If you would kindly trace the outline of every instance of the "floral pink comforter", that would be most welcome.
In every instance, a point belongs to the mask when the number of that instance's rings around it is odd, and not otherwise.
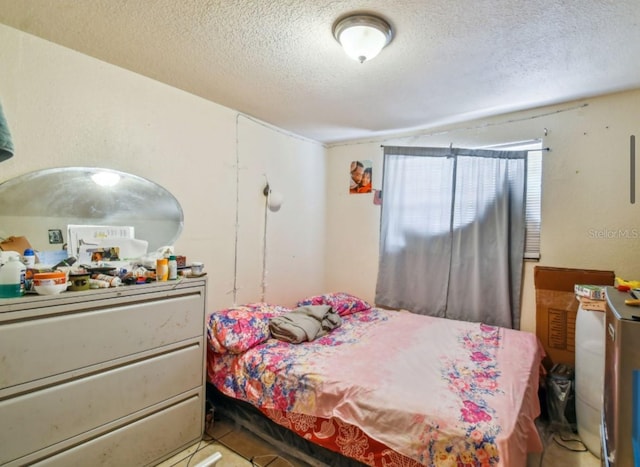
[[[315,341],[296,345],[270,339],[239,354],[216,354],[209,366],[209,380],[226,395],[249,402],[264,411],[275,410],[329,419],[335,418],[357,427],[369,437],[424,465],[526,465],[527,451],[541,451],[541,444],[533,422],[539,411],[537,393],[539,364],[542,356],[537,338],[533,334],[483,325],[373,308],[344,316],[342,327]]]

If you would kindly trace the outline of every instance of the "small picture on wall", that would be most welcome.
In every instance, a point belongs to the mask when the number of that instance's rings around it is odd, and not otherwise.
[[[49,243],[52,244],[61,244],[63,243],[63,239],[62,232],[60,229],[49,229],[48,231]]]
[[[368,193],[372,192],[372,160],[366,160],[356,161],[351,161],[350,170],[350,194]]]

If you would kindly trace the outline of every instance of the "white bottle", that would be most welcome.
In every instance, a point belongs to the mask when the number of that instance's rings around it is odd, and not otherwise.
[[[171,255],[170,257],[169,255],[168,266],[168,279],[171,280],[175,280],[178,278],[177,271],[177,261],[175,256]]]
[[[20,259],[18,254],[10,256],[5,264],[0,267],[0,298],[11,298],[23,296],[25,292],[25,279],[26,267]]]
[[[35,265],[35,254],[33,250],[29,248],[24,251],[23,256],[23,261],[27,268],[33,268]]]

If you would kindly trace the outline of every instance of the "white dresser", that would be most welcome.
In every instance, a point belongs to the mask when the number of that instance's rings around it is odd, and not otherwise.
[[[66,293],[54,296],[29,296],[11,299],[0,299],[0,465],[32,464],[58,466],[125,466],[154,465],[202,438],[204,426],[205,383],[205,354],[204,324],[206,280],[202,278]]]

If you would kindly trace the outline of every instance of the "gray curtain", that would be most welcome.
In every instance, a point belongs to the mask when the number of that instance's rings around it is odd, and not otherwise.
[[[520,301],[525,232],[526,151],[495,151],[446,148],[385,147],[379,266],[375,300],[378,305],[406,309],[416,313],[484,323],[518,329],[520,325]]]

